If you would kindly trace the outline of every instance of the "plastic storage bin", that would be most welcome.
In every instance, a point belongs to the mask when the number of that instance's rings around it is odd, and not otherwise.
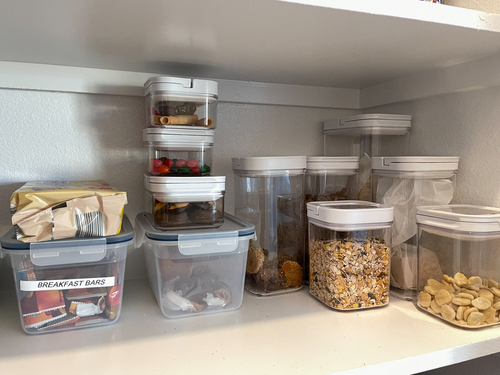
[[[445,205],[451,203],[454,196],[456,175],[458,171],[459,158],[455,157],[407,156],[409,157],[374,157],[372,161],[373,201],[394,207],[394,224],[392,230],[391,280],[392,289],[396,295],[409,300],[416,296],[417,284],[417,231],[416,214],[417,206],[436,205]]]
[[[305,203],[316,201],[354,200],[356,196],[357,173],[359,168],[359,157],[307,157],[307,165],[305,179]],[[305,257],[304,280],[307,284],[309,282],[308,243],[308,223],[306,218],[306,223],[304,227],[305,245]]]
[[[336,202],[312,202],[307,204],[307,212],[309,223],[309,242],[310,280],[309,285],[310,293],[325,304],[337,310],[352,310],[383,306],[389,304],[389,288],[391,229],[394,208],[369,202],[359,201],[338,201]]]
[[[408,155],[409,145],[409,132],[411,128],[411,116],[405,115],[377,114],[364,114],[324,121],[324,155],[329,156],[359,156],[359,167],[357,200],[372,201],[371,178],[371,157],[379,156]]]
[[[121,310],[125,265],[128,246],[132,245],[133,228],[126,216],[124,215],[120,234],[106,237],[78,238],[31,243],[26,243],[16,240],[14,227],[1,239],[3,252],[10,255],[12,265],[22,327],[27,334],[35,334],[106,325],[116,322],[120,316]]]
[[[213,167],[212,160],[212,153],[214,141],[214,130],[200,129],[194,129],[190,130],[182,129],[169,129],[147,128],[143,132],[143,139],[148,149],[148,160],[147,171],[152,175],[163,175],[167,176],[180,175],[184,176],[209,175]]]
[[[430,206],[418,207],[417,212],[418,236],[418,272],[419,286],[418,305],[420,309],[455,326],[474,329],[498,324],[500,307],[500,224],[500,208],[453,204],[446,206]]]
[[[153,227],[150,214],[142,213],[136,217],[135,233],[136,248],[143,244],[149,281],[162,313],[167,317],[174,318],[236,310],[240,307],[243,299],[245,269],[249,242],[255,235],[254,226],[228,214],[222,227],[210,230],[190,230],[166,232],[160,231]]]
[[[146,120],[149,127],[189,127],[202,126],[214,129],[216,127],[218,88],[218,83],[214,81],[173,77],[152,77],[146,81],[145,85],[146,107]]]
[[[151,176],[145,175],[145,181],[148,211],[153,214],[153,223],[155,227],[160,229],[199,228],[213,228],[222,225],[224,217],[225,176],[185,177],[173,177]]]
[[[300,289],[303,285],[304,245],[303,227],[304,223],[304,179],[306,164],[306,156],[285,156],[281,157],[255,157],[233,158],[232,165],[235,176],[235,215],[255,225],[257,240],[251,242],[247,261],[245,288],[256,295],[266,295],[286,292]]]

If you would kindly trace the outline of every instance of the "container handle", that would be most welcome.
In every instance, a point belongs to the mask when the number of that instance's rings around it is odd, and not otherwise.
[[[89,238],[84,239],[61,241],[56,241],[36,242],[30,244],[30,258],[32,263],[37,266],[48,266],[90,262],[97,262],[103,259],[106,254],[106,238]]]

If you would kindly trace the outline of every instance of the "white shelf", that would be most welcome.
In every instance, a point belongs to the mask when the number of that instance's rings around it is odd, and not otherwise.
[[[331,100],[322,101],[312,100],[312,105],[348,108],[360,108],[482,86],[500,84],[500,77],[488,82],[486,73],[479,72],[471,79],[462,79],[461,72],[449,68],[477,61],[480,68],[485,60],[494,72],[500,57],[500,16],[464,9],[412,0],[309,0],[284,1],[264,0],[219,0],[215,2],[203,2],[198,0],[127,2],[112,0],[104,2],[51,0],[40,3],[0,0],[3,6],[0,25],[1,61],[29,63],[15,73],[4,73],[0,80],[0,87],[66,90],[130,95],[130,91],[139,92],[139,75],[131,79],[126,72],[177,75],[235,81],[242,83],[259,82],[267,84],[296,85],[332,89]],[[68,78],[63,71],[62,78],[50,83],[50,75],[26,86],[26,77],[33,74],[31,63],[96,69],[102,72]],[[230,92],[230,97],[255,102],[255,96],[263,93],[253,85],[249,95],[242,93],[242,99]],[[284,93],[285,100],[259,99],[266,103],[291,104]],[[115,81],[105,73],[111,70],[121,72]],[[345,94],[354,99],[336,101]],[[282,94],[289,88],[285,85],[277,90]],[[435,83],[436,75],[447,78]],[[38,79],[44,73],[35,69]],[[263,94],[272,96],[274,88]],[[319,89],[313,99],[321,96]],[[95,83],[100,76],[103,84]]]
[[[147,374],[160,373],[187,374],[196,373],[217,374],[251,373],[282,374],[296,373],[319,374],[346,372],[352,374],[411,374],[491,354],[500,351],[500,331],[498,327],[474,331],[468,331],[449,326],[417,310],[411,302],[392,298],[388,307],[354,312],[336,312],[316,300],[304,289],[298,292],[272,297],[256,297],[246,292],[242,306],[238,311],[177,319],[168,319],[162,315],[146,280],[126,280],[122,313],[117,323],[109,326],[40,335],[27,335],[22,331],[14,292],[0,294],[0,364],[2,374],[18,374],[20,369],[27,373],[59,375],[70,372],[74,375],[85,374],[96,371],[107,374]]]

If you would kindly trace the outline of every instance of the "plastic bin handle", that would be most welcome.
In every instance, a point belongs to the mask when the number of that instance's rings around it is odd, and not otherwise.
[[[48,266],[70,264],[74,263],[97,262],[103,259],[106,254],[106,238],[90,238],[67,241],[54,241],[30,243],[30,252],[31,262],[37,266]]]
[[[178,248],[180,253],[187,256],[231,252],[238,248],[239,242],[238,231],[228,231],[230,232],[218,233],[207,237],[207,234],[179,234],[178,239]]]

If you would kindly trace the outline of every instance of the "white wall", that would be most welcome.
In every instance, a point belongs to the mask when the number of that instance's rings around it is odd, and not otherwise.
[[[372,112],[409,114],[413,116],[412,129],[410,133],[410,155],[430,155],[459,156],[460,160],[457,181],[456,199],[460,203],[486,205],[500,207],[500,96],[500,86],[478,90],[444,95],[410,102],[371,108],[365,112]]]
[[[128,193],[128,203],[124,212],[133,220],[137,213],[143,211],[145,199],[143,177],[146,157],[142,141],[142,131],[144,123],[144,101],[142,97],[132,97],[16,90],[0,90],[0,236],[10,228],[9,200],[13,191],[27,181],[40,180],[69,180],[102,179]],[[281,155],[321,155],[323,151],[322,120],[354,114],[356,111],[295,107],[218,103],[218,124],[215,134],[213,175],[227,175],[226,211],[233,213],[234,201],[233,178],[231,166],[231,156]],[[145,277],[145,271],[142,253],[132,250],[128,252],[126,278]],[[0,290],[13,288],[10,264],[4,261],[0,270]]]

